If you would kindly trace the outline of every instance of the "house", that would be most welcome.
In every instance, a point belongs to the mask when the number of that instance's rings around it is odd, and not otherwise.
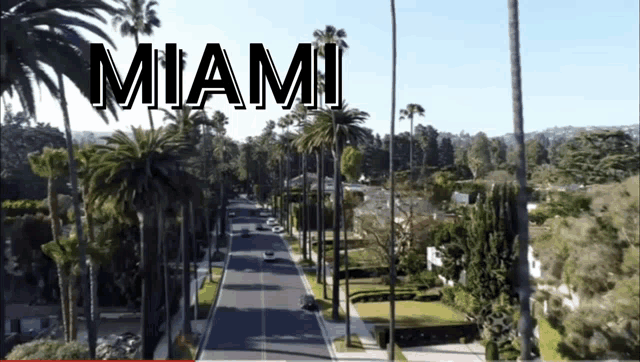
[[[455,191],[452,196],[452,201],[458,204],[467,205],[471,204],[471,198],[469,194],[461,193]]]

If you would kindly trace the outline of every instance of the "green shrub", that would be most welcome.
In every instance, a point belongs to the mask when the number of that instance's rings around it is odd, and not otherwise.
[[[87,346],[77,341],[66,343],[59,341],[42,339],[15,346],[12,350],[6,357],[7,360],[75,360],[89,359],[89,350]]]
[[[38,213],[42,213],[48,216],[49,212],[48,205],[44,201],[40,200],[6,200],[2,202],[2,207],[5,212],[7,217],[13,217],[20,216],[28,214],[34,215]]]
[[[455,306],[455,291],[454,287],[451,287],[447,286],[442,289],[442,295],[441,302],[447,305],[451,306]]]
[[[496,343],[492,341],[491,341],[489,342],[488,342],[485,348],[485,357],[486,361],[496,361],[500,359],[499,354],[498,347]]]
[[[435,272],[425,270],[416,274],[410,275],[408,279],[412,283],[428,288],[432,288],[436,286],[438,280],[440,280]]]

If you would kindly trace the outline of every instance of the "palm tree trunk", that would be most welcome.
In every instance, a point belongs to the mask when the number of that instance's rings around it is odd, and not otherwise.
[[[317,175],[317,206],[316,228],[317,250],[316,273],[316,281],[319,285],[322,281],[322,273],[324,260],[323,259],[323,248],[321,236],[321,221],[322,219],[321,214],[322,210],[321,201],[322,203],[321,194],[321,164],[320,153],[318,150],[316,153],[317,167],[316,166]]]
[[[192,245],[192,264],[194,268],[195,279],[196,283],[195,290],[194,320],[198,320],[198,305],[199,307],[198,298],[198,292],[199,288],[198,281],[198,266],[197,262],[198,256],[198,251],[196,239],[195,234],[195,215],[194,210],[193,201],[189,201],[189,207],[190,217],[189,217],[191,233]]]
[[[333,277],[332,316],[334,320],[339,320],[339,302],[340,280],[339,276],[340,260],[339,250],[340,248],[340,190],[341,186],[340,173],[340,153],[336,121],[334,113],[332,111],[332,117],[335,143],[334,156],[334,200],[333,237],[334,259]]]
[[[69,314],[68,312],[69,319],[70,341],[77,341],[77,323],[78,319],[77,310],[77,291],[75,286],[77,281],[77,277],[73,275],[72,271],[70,274],[68,289],[69,298]]]
[[[307,188],[306,190],[307,184],[306,161],[306,155],[302,154],[303,187],[303,193],[302,216],[301,225],[302,231],[303,253],[303,257],[306,261],[308,258],[307,235],[306,230],[307,232]]]
[[[169,341],[172,341],[172,332],[171,309],[171,304],[169,286],[168,259],[168,246],[166,243],[166,239],[164,236],[164,220],[161,208],[157,202],[156,204],[158,223],[158,234],[159,244],[162,248],[163,260],[164,267],[163,270],[165,315],[166,323],[166,334]],[[169,359],[173,358],[173,343],[168,343],[167,346]]]
[[[287,204],[286,202],[287,209],[286,213],[287,231],[290,235],[292,233],[291,216],[291,163],[289,158],[289,154],[287,152],[287,165],[286,163],[287,171]]]
[[[6,246],[4,227],[0,227],[0,321],[2,321],[0,324],[0,336],[3,336],[0,339],[0,359],[4,358],[5,354],[5,345],[4,341],[5,329],[5,297],[4,293],[5,289],[4,283],[5,279],[5,264],[4,262]],[[5,215],[5,211],[1,208],[0,215],[0,225],[4,226]]]
[[[147,110],[150,122],[150,129],[153,130],[154,130],[154,125],[152,116],[151,111],[148,107]],[[137,50],[139,46],[139,38],[137,33],[134,33],[134,37],[136,48]]]
[[[203,125],[204,135],[204,145],[203,149],[204,157],[204,168],[203,177],[205,181],[205,201],[204,205],[205,221],[205,226],[207,249],[208,259],[207,257],[208,265],[208,269],[209,281],[213,283],[212,272],[211,245],[212,243],[210,229],[209,198],[210,187],[209,178],[209,171],[208,162],[209,160],[207,152],[208,150],[208,127],[205,125]]]
[[[139,210],[138,216],[140,227],[140,250],[141,258],[140,269],[142,273],[141,317],[141,343],[142,359],[153,359],[153,353],[152,342],[156,337],[151,325],[152,321],[150,317],[151,316],[152,284],[152,266],[150,262],[150,249],[149,244],[155,242],[153,233],[157,225],[155,222],[155,212],[150,210]]]
[[[322,241],[322,275],[323,295],[324,299],[328,299],[327,285],[327,281],[326,252],[326,244],[325,221],[325,210],[324,199],[325,181],[324,177],[325,173],[324,154],[324,150],[321,150],[321,170],[320,185],[319,185],[321,192],[320,191],[321,225],[321,231],[320,233]]]
[[[413,124],[413,113],[410,116],[410,128],[411,126],[410,133],[410,183],[409,181],[410,203],[409,234],[409,239],[411,244],[413,244],[413,205],[414,199],[413,190],[414,174],[413,151],[413,133],[414,129]]]
[[[69,342],[70,340],[69,311],[68,286],[69,282],[68,279],[68,274],[64,265],[58,262],[57,263],[57,267],[58,279],[60,291],[60,298],[62,319],[63,331],[64,338],[65,342]]]
[[[345,277],[345,283],[346,309],[346,317],[345,321],[346,325],[346,345],[351,346],[350,320],[349,301],[350,301],[349,284],[349,271],[348,248],[348,238],[347,233],[346,214],[344,206],[344,197],[342,197],[342,216],[344,236],[344,245],[345,253],[344,251]]]
[[[188,202],[183,200],[181,208],[182,219],[180,241],[181,241],[182,257],[182,282],[183,300],[182,313],[183,319],[182,334],[186,336],[191,334],[191,326],[189,312],[190,298],[189,257],[187,228],[188,222]]]
[[[517,207],[519,238],[519,266],[518,270],[520,309],[521,318],[520,322],[521,346],[521,360],[526,361],[531,360],[531,343],[532,329],[530,313],[530,297],[528,251],[529,242],[527,201],[526,188],[526,153],[524,141],[522,88],[519,35],[519,23],[518,0],[509,0],[508,4],[509,16],[509,29],[511,64],[512,96],[514,120],[514,131],[518,153],[517,177],[519,185],[518,202]]]
[[[96,337],[99,326],[100,318],[98,301],[97,290],[97,278],[98,266],[93,260],[89,259],[90,290],[91,296],[91,319],[96,332]],[[96,241],[95,234],[93,217],[93,213],[88,202],[87,203],[88,197],[84,188],[82,188],[83,198],[87,222],[88,238],[90,244],[95,245]]]
[[[95,360],[96,338],[96,331],[94,326],[90,317],[91,313],[88,267],[86,260],[86,252],[87,246],[83,234],[83,230],[81,216],[80,202],[78,194],[77,171],[73,147],[73,141],[67,102],[65,92],[63,75],[59,71],[57,75],[60,93],[60,104],[62,109],[66,140],[66,145],[69,163],[69,170],[71,186],[71,191],[74,209],[76,230],[79,243],[79,259],[81,271],[81,281],[83,297],[83,305],[89,344],[90,358]]]
[[[392,88],[391,111],[390,140],[389,150],[390,156],[390,182],[391,186],[390,195],[390,243],[389,247],[390,259],[390,314],[388,356],[389,361],[394,361],[395,353],[395,257],[395,195],[395,183],[393,163],[393,154],[395,126],[396,86],[396,64],[397,60],[396,39],[396,25],[395,0],[391,0],[392,37]]]

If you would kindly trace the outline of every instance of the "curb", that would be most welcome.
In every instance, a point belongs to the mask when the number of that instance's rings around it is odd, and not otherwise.
[[[319,313],[314,313],[317,320],[331,356],[332,361],[338,361],[337,352],[334,345],[333,341],[329,338],[329,334],[327,331],[324,318],[319,315]],[[308,294],[314,294],[312,289],[308,281],[304,272],[298,263],[294,262],[297,270],[302,279],[303,283]],[[288,241],[281,237],[286,246],[289,253],[293,260],[293,254],[292,249]]]
[[[228,242],[226,259],[224,264],[222,273],[216,295],[208,314],[206,327],[205,328],[205,333],[202,337],[198,345],[195,357],[196,360],[200,359],[200,356],[202,352],[204,341],[209,339],[212,328],[213,321],[213,317],[215,313],[217,306],[219,298],[226,275],[227,266],[230,260],[232,242],[233,238],[229,233],[229,242]]]

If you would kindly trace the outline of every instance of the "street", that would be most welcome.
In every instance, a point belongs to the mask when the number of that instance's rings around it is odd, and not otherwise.
[[[250,216],[250,210],[256,210],[256,205],[243,199],[229,205],[229,210],[237,215],[229,219],[232,234],[231,251],[226,273],[222,282],[221,289],[210,330],[205,332],[202,354],[197,358],[201,360],[307,360],[332,359],[316,315],[300,308],[299,297],[307,292],[300,275],[289,254],[284,239],[270,231],[257,231],[256,227],[267,220],[263,217]],[[268,250],[274,250],[276,262],[264,262],[262,254]],[[248,228],[251,233],[249,237],[241,237],[242,228]]]

